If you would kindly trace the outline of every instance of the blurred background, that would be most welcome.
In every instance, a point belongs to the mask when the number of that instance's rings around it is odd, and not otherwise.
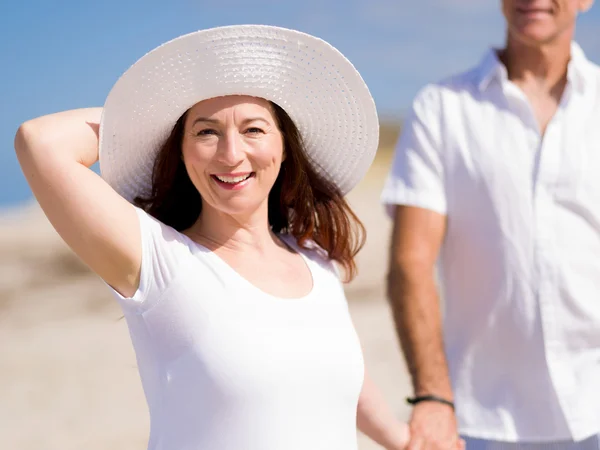
[[[381,118],[381,148],[369,174],[348,198],[369,231],[367,244],[359,258],[359,277],[347,287],[350,307],[365,349],[366,363],[400,418],[407,419],[409,410],[402,401],[411,389],[383,293],[390,223],[377,201],[404,115],[417,91],[425,84],[476,65],[488,47],[503,45],[504,31],[499,0],[422,0],[415,2],[392,0],[266,0],[172,1],[108,0],[101,2],[2,0],[0,7],[0,263],[0,449],[21,450],[120,449],[143,450],[147,441],[148,417],[130,342],[120,311],[100,281],[87,270],[60,241],[35,204],[13,152],[13,137],[20,123],[34,117],[66,109],[102,105],[110,89],[121,74],[142,55],[164,41],[195,30],[222,25],[252,23],[277,25],[301,30],[329,41],[351,60],[372,90]],[[600,6],[596,6],[579,20],[577,39],[590,59],[600,63]],[[361,450],[378,449],[361,436]]]

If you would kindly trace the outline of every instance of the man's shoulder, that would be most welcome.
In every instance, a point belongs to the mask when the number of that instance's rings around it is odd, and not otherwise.
[[[598,82],[600,82],[600,64],[599,64],[594,61],[588,60],[588,64],[592,73],[595,77]]]
[[[478,85],[481,79],[481,74],[479,66],[474,66],[463,71],[451,74],[436,81],[427,84],[420,88],[415,97],[414,102],[416,106],[430,106],[434,104],[440,105],[446,99],[460,97],[466,95],[470,97],[478,89]]]

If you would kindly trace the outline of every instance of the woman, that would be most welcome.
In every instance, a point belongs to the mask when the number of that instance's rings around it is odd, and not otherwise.
[[[408,426],[395,420],[364,371],[362,354],[334,263],[342,268],[347,281],[355,274],[354,257],[363,242],[362,226],[343,198],[367,171],[377,148],[378,126],[376,111],[367,87],[350,63],[336,50],[319,39],[291,30],[261,26],[232,26],[201,31],[170,41],[141,58],[116,84],[102,109],[73,110],[38,118],[21,125],[14,142],[18,158],[35,196],[56,230],[80,258],[105,281],[122,306],[134,346],[151,417],[150,450],[170,450],[348,450],[357,448],[356,426],[387,449],[404,449],[408,440]],[[99,158],[102,178],[89,169]]]

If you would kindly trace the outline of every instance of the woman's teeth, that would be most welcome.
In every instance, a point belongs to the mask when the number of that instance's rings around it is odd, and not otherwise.
[[[246,175],[233,177],[229,176],[219,176],[215,175],[215,176],[219,181],[232,184],[238,183],[244,181],[250,177],[251,173]]]

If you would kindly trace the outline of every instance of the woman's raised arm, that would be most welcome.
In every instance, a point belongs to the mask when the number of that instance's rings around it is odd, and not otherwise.
[[[102,108],[89,108],[62,112],[44,116],[23,123],[17,131],[14,145],[20,165],[32,191],[49,220],[61,237],[82,260],[105,281],[124,296],[131,296],[138,287],[141,261],[141,243],[140,228],[134,207],[117,193],[99,176],[90,168],[98,159],[98,136]]]

